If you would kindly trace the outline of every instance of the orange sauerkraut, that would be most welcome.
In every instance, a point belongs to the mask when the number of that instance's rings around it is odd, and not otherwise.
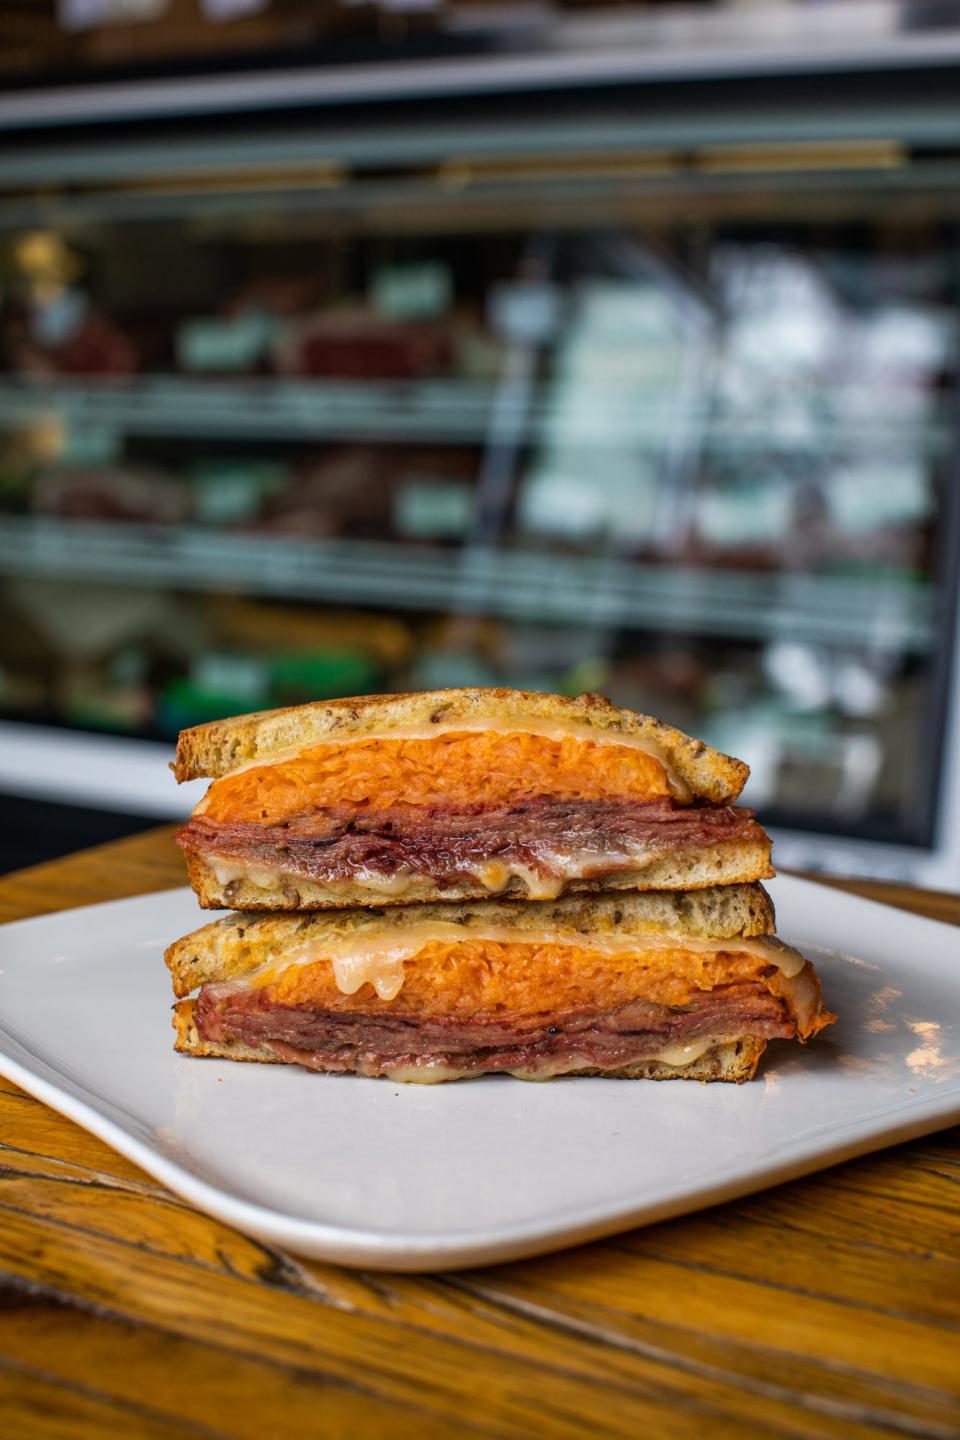
[[[480,1014],[538,1014],[612,1007],[637,999],[674,1006],[685,1005],[693,993],[735,983],[763,979],[770,969],[759,956],[730,951],[710,954],[677,948],[615,955],[575,945],[494,941],[480,938],[462,942],[431,941],[404,963],[403,986],[394,1000],[381,1000],[368,982],[352,995],[339,991],[330,960],[291,964],[275,972],[264,971],[255,982],[270,1002],[353,1012],[473,1017]]]
[[[592,799],[651,800],[670,793],[666,768],[657,758],[636,748],[569,737],[554,739],[526,732],[505,734],[482,732],[448,732],[428,739],[373,739],[344,744],[324,743],[278,763],[252,767],[213,782],[201,811],[209,821],[273,824],[314,809],[343,806],[383,808],[400,804],[419,806],[430,805],[511,804],[542,797],[563,800]]]

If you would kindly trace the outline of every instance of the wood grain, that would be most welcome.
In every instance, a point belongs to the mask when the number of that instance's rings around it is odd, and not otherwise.
[[[732,1204],[539,1260],[436,1277],[349,1272],[281,1253],[195,1211],[99,1141],[0,1079],[0,1438],[12,1440],[98,1440],[101,1436],[268,1439],[280,1430],[304,1437],[558,1437],[744,1437],[960,1437],[960,1130],[943,1133]],[[0,880],[0,920],[182,884],[183,870],[166,828]],[[862,891],[960,924],[960,898],[863,884]]]

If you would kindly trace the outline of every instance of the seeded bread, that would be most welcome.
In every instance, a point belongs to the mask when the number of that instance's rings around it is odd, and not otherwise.
[[[742,1083],[753,1078],[766,1045],[763,1039],[747,1037],[718,1043],[690,1065],[679,1067],[655,1061],[647,1061],[611,1070],[592,1069],[573,1071],[577,1077],[596,1076],[611,1078],[664,1080],[677,1079]],[[176,1034],[175,1051],[190,1056],[264,1063],[285,1063],[266,1045],[251,1047],[235,1041],[213,1042],[201,1039],[196,1028],[194,999],[181,1000],[173,1009],[173,1023]]]
[[[264,712],[217,721],[180,732],[172,769],[179,782],[203,777],[220,778],[251,762],[267,762],[312,745],[388,734],[390,730],[429,730],[430,726],[457,722],[507,724],[521,730],[531,722],[576,723],[606,736],[621,734],[652,746],[687,786],[694,797],[715,804],[731,804],[740,793],[749,774],[749,766],[660,721],[614,705],[602,695],[584,693],[576,698],[506,689],[478,688],[341,699]]]
[[[610,893],[521,904],[488,900],[477,903],[426,905],[388,910],[362,909],[294,914],[230,914],[173,943],[164,954],[177,997],[186,996],[202,984],[233,978],[258,967],[268,955],[277,959],[305,947],[388,930],[394,934],[440,921],[480,931],[495,925],[529,933],[567,931],[575,942],[611,935],[631,937],[665,933],[696,938],[733,939],[775,932],[775,916],[772,902],[761,884],[719,886],[691,892]]]

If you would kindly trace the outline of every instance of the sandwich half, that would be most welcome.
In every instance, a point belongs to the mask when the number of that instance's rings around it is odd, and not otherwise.
[[[822,1005],[819,982],[809,961],[774,937],[773,907],[761,885],[678,892],[608,894],[518,905],[496,901],[371,911],[260,916],[229,915],[174,943],[165,955],[180,1002],[173,1008],[177,1050],[189,1055],[299,1064],[312,1070],[433,1083],[497,1072],[537,1081],[569,1073],[637,1078],[745,1081],[751,1078],[769,1039],[808,1039],[834,1018]]]
[[[225,720],[181,732],[173,768],[178,781],[208,776],[213,782],[178,839],[187,856],[191,882],[204,908],[297,910],[477,899],[495,895],[528,900],[555,898],[567,891],[686,889],[759,880],[771,876],[769,837],[749,815],[734,808],[749,767],[653,719],[614,706],[601,696],[564,697],[493,688],[338,700]]]

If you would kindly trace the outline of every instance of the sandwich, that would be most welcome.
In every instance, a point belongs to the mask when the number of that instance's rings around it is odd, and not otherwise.
[[[172,944],[165,956],[179,1001],[173,1008],[177,1050],[188,1055],[298,1064],[312,1070],[387,1078],[395,1082],[436,1082],[499,1072],[535,1081],[571,1073],[631,1078],[744,1081],[751,1078],[770,1039],[808,1039],[835,1018],[822,1005],[818,977],[802,954],[776,939],[772,903],[760,884],[707,888],[689,893],[608,893],[518,904],[496,900],[306,914],[229,915]]]
[[[189,877],[203,907],[274,911],[466,901],[494,896],[527,901],[554,899],[568,892],[672,890],[750,883],[771,876],[770,840],[748,812],[734,808],[749,767],[658,721],[615,706],[600,695],[569,697],[495,689],[463,689],[321,702],[221,721],[182,731],[172,769],[179,781],[207,777],[213,781],[177,839],[187,855]]]

